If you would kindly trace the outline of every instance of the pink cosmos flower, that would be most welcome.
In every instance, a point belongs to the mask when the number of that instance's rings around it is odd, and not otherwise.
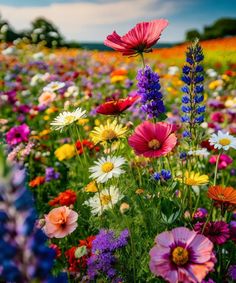
[[[78,214],[74,211],[70,209],[66,206],[62,206],[62,207],[55,208],[50,211],[48,215],[45,215],[45,221],[46,221],[45,225],[43,229],[47,236],[51,238],[53,237],[58,238],[62,238],[70,234],[77,228],[77,224]]]
[[[123,36],[118,35],[115,30],[112,34],[107,36],[106,40],[104,42],[105,45],[112,48],[117,51],[122,52],[123,55],[132,55],[139,54],[143,52],[152,52],[151,47],[156,44],[160,37],[162,32],[168,25],[168,21],[164,19],[154,20],[149,22],[145,22],[139,23],[127,33]]]
[[[171,151],[177,143],[177,139],[174,133],[175,129],[175,126],[164,122],[159,122],[155,124],[148,121],[146,121],[141,124],[135,129],[135,133],[129,137],[128,142],[129,144],[134,150],[137,155],[142,155],[146,157],[159,157],[165,155]]]
[[[22,142],[27,142],[30,132],[30,128],[25,124],[21,124],[23,125],[12,127],[6,134],[6,140],[9,145],[14,145],[18,144]]]
[[[40,96],[38,100],[40,105],[46,105],[46,106],[50,105],[50,103],[54,101],[56,97],[56,94],[53,92],[43,92]]]
[[[232,165],[233,159],[231,157],[225,154],[221,154],[219,159],[218,168],[219,169],[221,170],[227,168],[231,163]],[[216,164],[217,159],[217,155],[212,155],[209,160],[210,163],[212,164]]]
[[[213,243],[206,237],[184,227],[179,227],[170,231],[164,232],[158,235],[155,240],[155,246],[150,251],[150,264],[149,264],[151,272],[157,276],[160,276],[170,283],[184,282],[187,283],[200,283],[213,268],[216,260],[213,250]]]

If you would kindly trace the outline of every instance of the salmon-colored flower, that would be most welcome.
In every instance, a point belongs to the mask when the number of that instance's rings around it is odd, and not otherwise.
[[[40,105],[48,105],[55,100],[56,96],[57,95],[53,92],[43,92],[40,96],[38,100]]]
[[[138,54],[145,52],[152,52],[151,47],[156,44],[160,37],[162,32],[168,25],[168,21],[164,19],[154,20],[149,22],[145,22],[139,23],[127,33],[123,36],[118,35],[115,30],[112,34],[107,36],[106,40],[104,42],[105,45],[112,48],[117,51],[122,52],[123,55],[129,55],[127,56]]]
[[[135,129],[135,133],[129,137],[128,143],[134,150],[137,155],[142,155],[146,157],[158,157],[163,156],[170,152],[175,146],[177,142],[176,134],[175,136],[174,131],[175,129],[173,125],[167,123],[161,122],[154,124],[148,121],[146,121],[141,124]]]
[[[50,211],[48,215],[45,215],[45,219],[46,223],[45,222],[44,230],[47,236],[51,238],[53,237],[58,238],[63,238],[68,235],[72,233],[77,227],[77,224],[78,214],[74,211],[70,209],[66,206],[62,206],[62,207],[55,208]]]

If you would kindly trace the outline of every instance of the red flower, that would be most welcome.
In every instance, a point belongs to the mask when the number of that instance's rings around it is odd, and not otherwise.
[[[145,22],[139,23],[127,33],[123,36],[118,35],[115,31],[110,35],[109,34],[104,42],[104,44],[107,46],[112,48],[117,51],[122,52],[123,55],[132,55],[139,54],[145,52],[152,52],[151,47],[156,44],[160,37],[162,32],[168,25],[168,21],[164,19],[160,19],[158,20],[154,20],[149,22]]]
[[[91,255],[92,243],[95,238],[95,236],[89,236],[84,240],[80,240],[79,242],[79,246],[77,247],[73,247],[66,251],[65,254],[69,264],[69,266],[68,270],[72,272],[78,272],[82,269],[85,269],[87,266],[87,260]],[[83,246],[86,247],[86,254],[78,258],[75,257],[75,253],[78,248]]]
[[[83,154],[85,148],[87,148],[91,151],[93,150],[97,152],[101,149],[100,148],[99,146],[95,146],[94,143],[90,142],[92,141],[87,140],[83,140],[81,144],[81,142],[79,139],[76,143],[76,145],[77,151],[79,155]]]
[[[52,243],[48,246],[51,248],[55,251],[56,255],[56,258],[59,258],[61,255],[61,251],[59,247],[55,244]]]
[[[62,206],[66,205],[65,206],[75,205],[74,204],[76,201],[76,194],[72,189],[71,191],[70,189],[63,192],[59,193],[59,195],[48,203],[50,204],[48,205],[53,206],[58,205]]]
[[[138,100],[140,96],[139,95],[135,95],[135,96],[122,99],[108,101],[100,105],[96,110],[97,113],[105,115],[118,115],[120,114],[128,108],[133,105],[134,102]]]

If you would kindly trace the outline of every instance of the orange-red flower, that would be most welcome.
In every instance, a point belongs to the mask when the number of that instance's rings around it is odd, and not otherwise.
[[[118,115],[120,114],[128,108],[133,105],[134,102],[138,100],[140,96],[138,95],[136,95],[132,97],[123,98],[125,99],[111,100],[106,102],[100,105],[96,110],[97,113],[105,115]]]
[[[34,187],[36,187],[44,183],[45,181],[45,177],[43,176],[37,176],[37,177],[29,182],[29,186],[33,188]]]
[[[67,206],[74,205],[74,204],[76,201],[76,193],[72,190],[69,189],[65,191],[60,193],[59,194],[58,196],[49,202],[50,207],[51,206],[60,205],[62,206],[65,205]]]
[[[236,205],[236,191],[234,188],[230,187],[225,187],[218,185],[216,186],[211,186],[209,189],[207,194],[209,198],[210,198],[215,201],[216,204],[222,205]]]

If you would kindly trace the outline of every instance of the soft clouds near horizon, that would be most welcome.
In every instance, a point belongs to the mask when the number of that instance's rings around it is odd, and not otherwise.
[[[193,20],[186,23],[185,18],[180,16],[188,9],[192,9],[197,2],[201,3],[201,0],[188,1],[184,0],[117,0],[113,1],[103,0],[70,0],[65,2],[65,0],[14,0],[4,0],[0,0],[0,12],[3,18],[7,20],[17,31],[29,28],[31,22],[38,17],[44,17],[52,22],[56,25],[67,40],[76,40],[82,42],[102,42],[108,34],[115,30],[122,35],[126,32],[138,22],[143,21],[147,21],[159,18],[165,18],[169,19],[170,25],[162,35],[161,42],[174,42],[183,40],[186,30],[193,28],[199,28],[200,25],[212,23],[209,17],[204,22],[204,18],[200,17],[194,21],[194,11],[193,14]]]

